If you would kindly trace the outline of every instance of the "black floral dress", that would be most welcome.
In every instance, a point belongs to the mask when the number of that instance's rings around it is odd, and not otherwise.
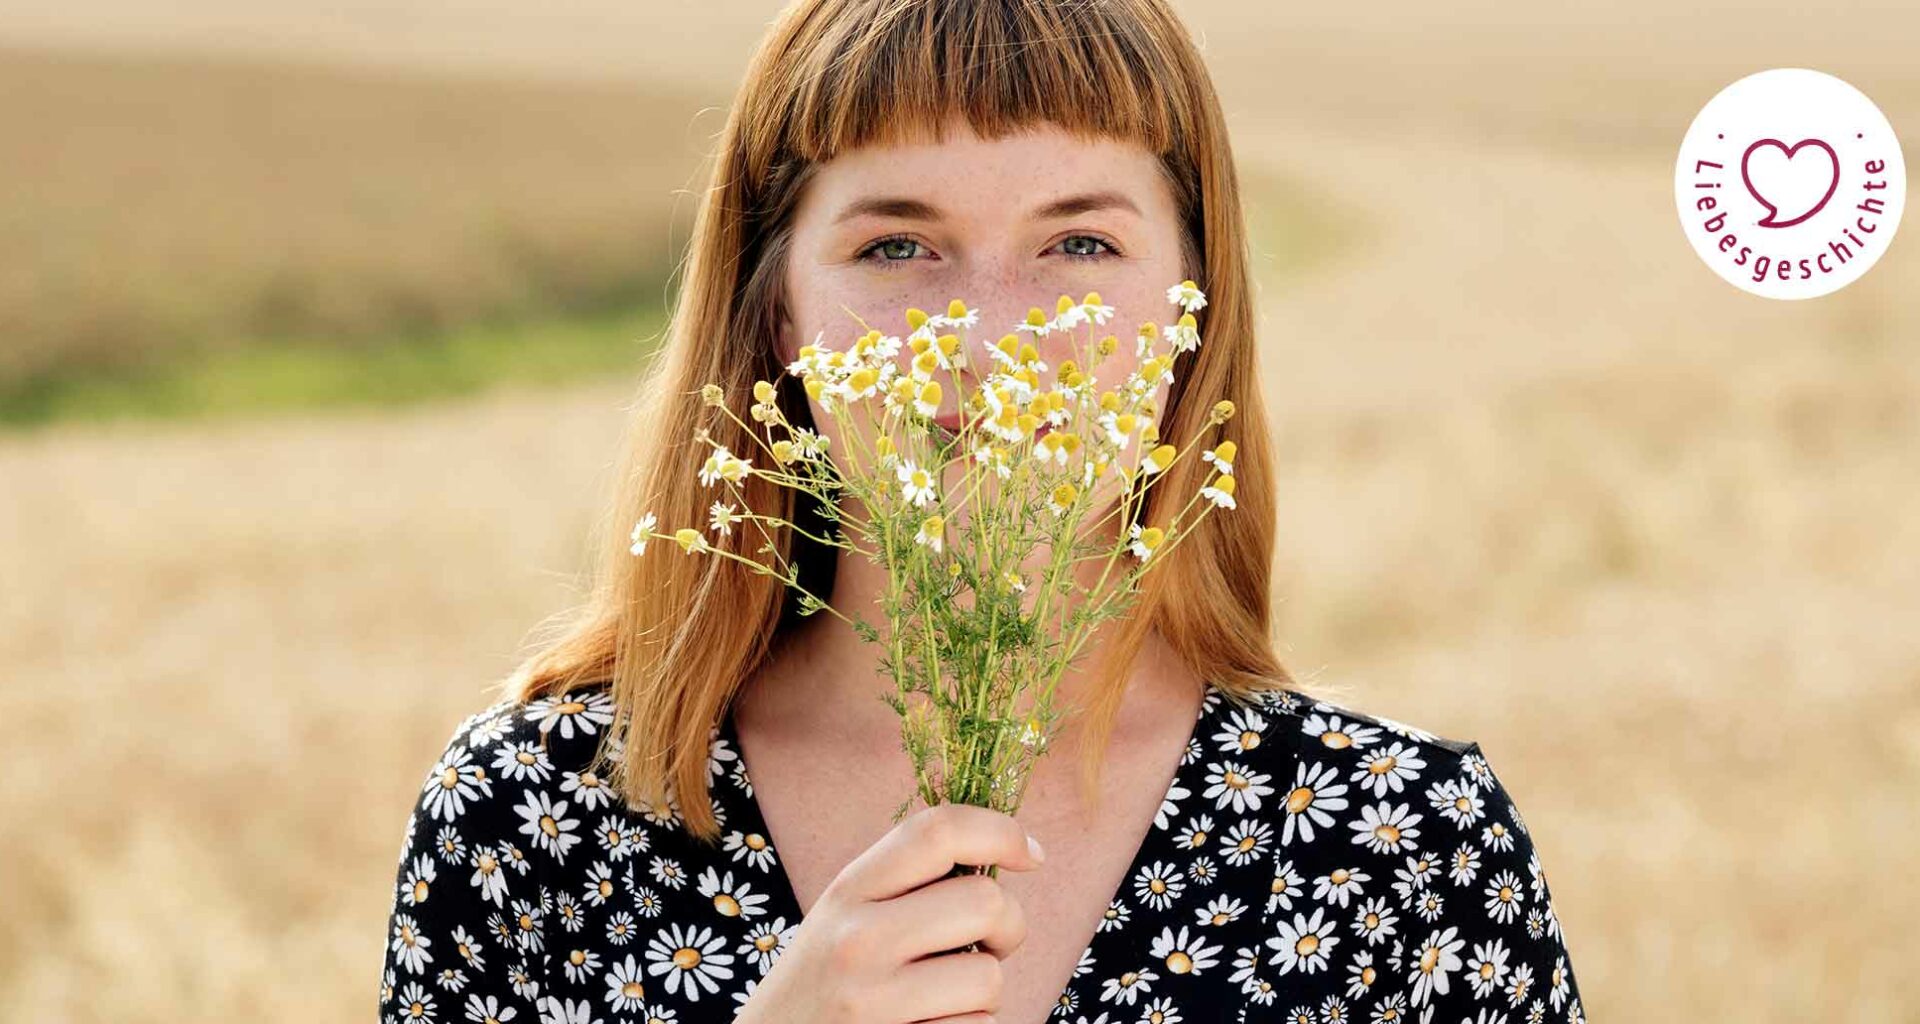
[[[1563,931],[1524,821],[1479,747],[1278,688],[1244,707],[1210,685],[1178,771],[1133,863],[1057,1002],[1052,1023],[1286,1022],[1290,1024],[1581,1024],[1585,1018]],[[593,768],[595,741],[614,719],[611,697],[599,688],[522,703],[501,702],[461,722],[425,779],[401,847],[380,995],[382,1021],[526,1024],[703,1024],[730,1021],[792,940],[803,917],[754,798],[729,715],[711,733],[710,783],[724,839],[710,847],[685,831],[678,806],[628,806]]]

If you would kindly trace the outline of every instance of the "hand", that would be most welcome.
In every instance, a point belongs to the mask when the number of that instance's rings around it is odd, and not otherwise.
[[[804,917],[791,942],[735,1018],[735,1024],[895,1024],[902,1022],[990,1024],[1002,991],[1001,962],[1025,940],[1024,911],[995,878],[983,873],[949,875],[956,865],[998,865],[1016,870],[1033,870],[1042,862],[1039,846],[1011,816],[982,807],[939,804],[905,818],[841,870]],[[975,951],[946,952],[977,943]]]

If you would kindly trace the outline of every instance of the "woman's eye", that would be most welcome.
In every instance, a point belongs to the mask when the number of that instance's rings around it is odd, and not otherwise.
[[[1098,236],[1084,235],[1074,235],[1062,240],[1060,245],[1068,256],[1079,259],[1101,259],[1120,254],[1113,244]]]
[[[904,237],[895,237],[880,240],[870,245],[859,254],[860,258],[866,261],[877,262],[883,265],[908,262],[915,258],[917,250],[921,248],[920,243],[916,240]],[[873,261],[872,256],[876,253],[880,253],[880,259]]]

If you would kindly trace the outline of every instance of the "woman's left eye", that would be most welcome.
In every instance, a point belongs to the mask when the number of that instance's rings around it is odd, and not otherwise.
[[[1109,241],[1099,236],[1087,235],[1072,235],[1062,240],[1058,245],[1066,248],[1066,255],[1073,258],[1095,260],[1120,255],[1119,250]]]

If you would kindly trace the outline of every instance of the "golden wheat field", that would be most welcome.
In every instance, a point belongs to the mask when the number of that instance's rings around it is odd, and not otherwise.
[[[1776,1],[1740,12],[1655,4],[1286,7],[1193,0],[1180,4],[1213,60],[1251,196],[1262,291],[1263,373],[1281,458],[1277,630],[1287,664],[1310,692],[1480,743],[1526,814],[1593,1021],[1920,1021],[1907,981],[1920,888],[1910,869],[1920,823],[1920,238],[1903,238],[1862,281],[1822,300],[1768,303],[1720,282],[1690,251],[1673,214],[1673,153],[1694,112],[1724,84],[1754,69],[1800,65],[1837,73],[1873,96],[1911,147],[1920,139],[1920,13],[1893,4],[1808,10]],[[622,378],[563,388],[506,388],[456,403],[207,423],[133,422],[0,434],[0,803],[0,1016],[9,1021],[364,1020],[373,1016],[394,861],[418,784],[454,723],[486,702],[540,621],[575,599],[632,387]],[[552,238],[614,247],[619,230],[657,232],[640,249],[668,247],[676,194],[773,4],[715,4],[701,32],[686,13],[593,0],[551,19],[479,2],[412,12],[372,8],[317,18],[212,0],[167,11],[99,1],[0,17],[0,41],[43,50],[88,45],[229,69],[211,50],[360,64],[367,95],[442,96],[442,72],[495,71],[487,96],[538,95],[507,124],[535,142],[574,89],[597,125],[622,123],[621,97],[658,90],[632,131],[671,133],[672,158],[610,189],[587,178],[630,173],[619,161],[505,160],[513,136],[495,137],[467,169],[470,193],[422,198],[420,253],[461,247],[462,197],[538,225],[548,193],[567,217],[612,216],[620,188],[641,190],[644,212]],[[289,217],[350,283],[364,270],[352,238],[332,239],[285,188],[332,189],[318,174],[250,199],[256,218]],[[66,315],[38,291],[5,293],[0,323]],[[422,141],[387,129],[368,138],[370,161],[422,159]],[[75,86],[110,91],[108,61],[65,64]],[[421,293],[462,301],[464,261]],[[260,247],[273,231],[257,226],[199,244]],[[158,225],[190,223],[178,209],[138,212]],[[397,262],[437,275],[430,254]],[[685,37],[662,48],[656,22]]]
[[[511,315],[560,303],[632,302],[646,297],[671,263],[669,189],[683,185],[690,161],[684,122],[696,101],[657,88],[614,83],[557,85],[466,76],[434,78],[392,69],[340,70],[261,57],[215,61],[172,53],[102,54],[23,49],[0,40],[0,168],[17,187],[0,194],[0,317],[0,384],[72,365],[135,366],[177,350],[209,351],[262,341],[324,337],[338,344],[373,344],[395,330],[431,331],[485,316]]]

